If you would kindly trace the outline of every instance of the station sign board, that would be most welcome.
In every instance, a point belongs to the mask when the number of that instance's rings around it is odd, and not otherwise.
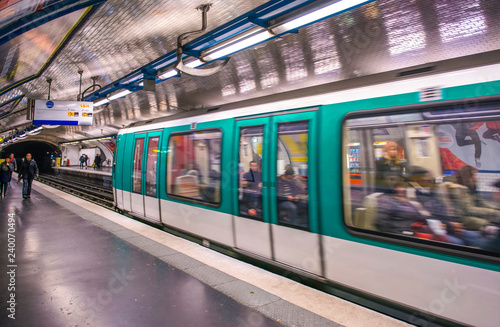
[[[71,101],[38,100],[34,100],[34,124],[39,125],[70,125],[91,126],[93,122],[93,102]]]

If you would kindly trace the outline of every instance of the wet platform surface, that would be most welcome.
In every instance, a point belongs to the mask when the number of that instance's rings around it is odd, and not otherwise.
[[[21,196],[21,185],[13,185],[5,198],[0,201],[0,241],[2,254],[0,258],[0,302],[0,326],[224,326],[283,326],[280,322],[266,317],[252,308],[238,302],[209,285],[231,284],[231,280],[220,281],[225,276],[211,276],[214,280],[203,283],[181,269],[175,267],[175,262],[194,271],[199,267],[194,260],[186,262],[185,258],[149,243],[150,252],[145,251],[109,231],[110,227],[122,233],[118,226],[111,226],[106,230],[34,190],[30,199],[23,200]],[[15,255],[15,262],[8,263],[8,213],[14,213],[15,227]],[[11,293],[15,294],[15,320],[9,318],[8,303]],[[15,291],[10,292],[6,289],[12,281],[6,272],[15,269]],[[122,235],[140,242],[147,242],[124,230]],[[168,258],[174,265],[169,264],[161,258]],[[252,290],[241,290],[251,296]],[[13,268],[6,266],[10,264],[18,265]]]

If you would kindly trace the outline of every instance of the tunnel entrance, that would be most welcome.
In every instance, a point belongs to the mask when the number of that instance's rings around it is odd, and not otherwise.
[[[25,157],[27,153],[31,153],[32,157],[38,165],[39,169],[41,173],[51,173],[51,161],[60,155],[59,149],[51,144],[39,141],[28,141],[24,142],[21,142],[9,145],[0,151],[1,159],[13,152],[19,167],[23,158]]]

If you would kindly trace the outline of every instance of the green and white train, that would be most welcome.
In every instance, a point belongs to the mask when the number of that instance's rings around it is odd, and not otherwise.
[[[339,82],[208,109],[205,113],[185,113],[133,124],[121,130],[117,137],[113,182],[116,207],[137,217],[195,236],[208,246],[215,245],[279,266],[313,279],[348,290],[361,302],[366,299],[397,311],[388,312],[417,325],[452,324],[496,327],[500,322],[500,253],[496,222],[497,212],[494,182],[500,180],[500,140],[494,128],[500,120],[500,64],[481,62],[461,66],[455,61]],[[401,232],[381,228],[378,220],[380,198],[393,196],[376,189],[376,161],[384,156],[384,148],[390,141],[397,144],[400,159],[409,170],[398,177],[405,178],[417,166],[433,179],[432,186],[422,187],[451,211],[457,211],[447,192],[455,187],[460,188],[452,178],[461,165],[471,165],[477,174],[477,195],[490,204],[487,217],[475,217],[484,222],[481,228],[463,227],[481,240],[473,244],[462,239],[464,230],[446,230],[442,217],[436,217],[417,201],[415,183],[405,183],[407,201],[418,208],[421,220],[408,222],[410,228]],[[465,124],[469,134],[460,137],[456,123]],[[452,219],[462,227],[464,216],[455,212]],[[461,241],[449,241],[454,233]]]

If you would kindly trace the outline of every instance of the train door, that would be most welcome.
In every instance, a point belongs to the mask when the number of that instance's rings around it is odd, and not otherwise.
[[[269,190],[268,186],[269,164],[268,156],[269,148],[269,118],[260,118],[237,121],[237,133],[239,142],[235,142],[237,147],[236,151],[238,166],[233,168],[238,177],[238,186],[233,196],[234,204],[237,211],[237,217],[235,217],[235,240],[237,248],[257,254],[264,257],[272,259],[271,222],[269,207]]]
[[[143,166],[145,155],[144,147],[147,134],[139,134],[135,136],[132,170],[132,182],[131,205],[131,211],[136,214],[141,216],[145,216],[144,200],[143,191],[143,180],[144,175]]]
[[[271,134],[269,157],[269,197],[272,232],[272,239],[274,260],[290,265],[309,272],[321,275],[322,271],[317,192],[318,178],[316,169],[318,165],[317,132],[317,110],[313,109],[298,113],[272,116],[270,128]]]
[[[153,132],[147,134],[147,144],[145,145],[147,150],[145,157],[146,162],[143,166],[143,176],[145,176],[143,184],[143,190],[145,210],[145,216],[156,221],[160,221],[160,204],[158,198],[158,176],[160,145],[160,136],[161,132]]]
[[[235,241],[238,248],[317,274],[321,274],[319,226],[316,189],[317,185],[316,167],[317,163],[317,149],[312,145],[316,138],[316,109],[306,112],[287,114],[251,119],[242,119],[237,121],[237,131],[240,137],[237,143],[238,167],[238,190],[234,196],[237,213],[235,220]]]

